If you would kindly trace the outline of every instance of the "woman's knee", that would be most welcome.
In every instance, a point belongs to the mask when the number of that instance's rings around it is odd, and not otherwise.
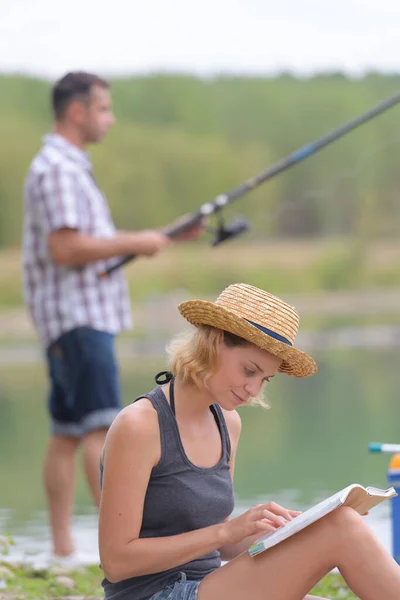
[[[332,511],[329,516],[333,521],[336,524],[346,523],[349,527],[354,524],[358,524],[363,522],[361,515],[357,511],[352,508],[348,506],[342,506]]]
[[[342,506],[333,511],[325,518],[327,523],[333,530],[338,537],[345,536],[346,540],[350,538],[364,533],[368,528],[361,515],[356,511],[350,507],[346,506]]]

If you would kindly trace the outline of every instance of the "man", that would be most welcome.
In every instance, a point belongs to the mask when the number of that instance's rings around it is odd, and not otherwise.
[[[137,232],[116,231],[107,203],[94,178],[90,161],[85,151],[88,144],[100,142],[115,122],[108,83],[96,75],[82,72],[71,72],[62,77],[52,89],[52,105],[54,113],[54,132],[44,138],[44,145],[32,162],[25,184],[23,251],[23,268],[25,300],[47,359],[50,389],[48,406],[52,425],[44,467],[44,481],[53,540],[53,552],[56,557],[73,557],[75,550],[70,528],[70,522],[74,497],[75,460],[78,447],[82,447],[85,474],[95,504],[99,506],[99,458],[107,429],[121,408],[119,381],[114,345],[115,335],[131,326],[130,309],[126,283],[121,270],[114,271],[109,278],[100,278],[99,274],[119,257],[131,254],[153,256],[172,243],[162,232],[149,230]],[[203,227],[195,227],[179,239],[191,239],[198,236]]]

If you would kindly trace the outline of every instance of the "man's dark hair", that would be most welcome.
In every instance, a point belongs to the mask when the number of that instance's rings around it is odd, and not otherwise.
[[[68,105],[72,102],[77,100],[88,101],[93,86],[98,86],[107,89],[110,87],[108,82],[95,74],[84,72],[69,72],[56,82],[52,90],[52,107],[56,120],[62,117]]]

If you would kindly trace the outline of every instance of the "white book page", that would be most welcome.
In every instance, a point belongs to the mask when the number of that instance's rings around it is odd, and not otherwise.
[[[284,525],[276,531],[266,534],[253,543],[248,552],[253,556],[271,547],[293,535],[324,516],[342,504],[348,493],[354,486],[349,486],[307,510]]]
[[[371,486],[368,486],[366,489],[369,494],[372,495],[381,496],[385,498],[389,498],[394,496],[395,495],[395,491],[393,487],[391,487],[385,490]]]

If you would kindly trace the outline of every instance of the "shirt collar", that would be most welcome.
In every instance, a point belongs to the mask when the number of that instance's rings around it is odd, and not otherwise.
[[[51,133],[44,136],[43,141],[46,144],[58,149],[61,153],[69,159],[78,164],[83,168],[88,170],[92,170],[92,166],[87,153],[80,149],[76,146],[69,142],[67,139],[60,135],[55,133]]]

